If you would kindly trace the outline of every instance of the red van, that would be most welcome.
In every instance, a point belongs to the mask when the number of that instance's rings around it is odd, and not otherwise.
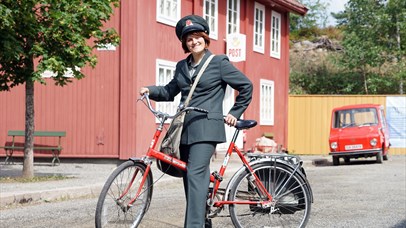
[[[376,157],[377,163],[382,163],[382,160],[387,160],[390,145],[388,128],[384,114],[384,109],[382,105],[374,104],[359,104],[340,107],[332,110],[331,124],[329,141],[330,151],[329,155],[332,155],[333,163],[335,165],[339,165],[339,158],[343,158],[347,164],[351,158],[370,157]]]

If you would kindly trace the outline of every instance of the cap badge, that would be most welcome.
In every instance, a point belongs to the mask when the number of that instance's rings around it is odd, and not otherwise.
[[[186,20],[186,25],[184,26],[188,26],[193,25],[192,21],[190,20]]]

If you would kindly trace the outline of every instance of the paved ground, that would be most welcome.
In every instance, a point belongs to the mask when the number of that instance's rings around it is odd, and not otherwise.
[[[1,183],[0,188],[0,208],[11,206],[17,204],[21,204],[33,202],[46,202],[55,200],[77,198],[90,195],[93,196],[99,194],[104,183],[110,174],[122,161],[113,160],[83,159],[63,159],[62,163],[58,166],[52,166],[47,160],[34,161],[34,172],[35,176],[61,175],[67,177],[72,177],[62,180],[41,182],[23,183]],[[22,162],[17,160],[13,165],[8,165],[0,164],[0,177],[14,177],[21,176],[23,167]],[[213,167],[220,167],[223,156],[214,159],[212,163]],[[160,177],[163,174],[154,166],[154,178]],[[165,174],[160,181],[170,181],[176,179]],[[230,168],[233,168],[234,162],[230,162]]]
[[[330,156],[301,156],[304,162],[304,166],[313,190],[315,200],[313,204],[308,227],[348,227],[361,228],[365,227],[378,228],[384,227],[393,228],[406,228],[406,156],[392,156],[382,164],[376,164],[374,159],[365,159],[355,160],[346,165],[342,160],[340,166],[333,166]],[[94,227],[94,213],[96,200],[101,187],[111,171],[116,167],[117,163],[111,160],[64,160],[61,166],[53,167],[47,162],[35,162],[35,175],[52,175],[57,174],[74,177],[63,181],[55,181],[35,183],[0,184],[0,201],[2,205],[9,205],[0,207],[0,227],[59,227]],[[184,205],[177,202],[183,195],[181,180],[167,176],[163,176],[155,188],[152,203],[149,211],[143,221],[143,227],[182,227],[182,222],[178,213],[184,211]],[[6,166],[0,165],[0,176],[17,176],[21,174],[22,167],[20,162],[12,166]],[[216,227],[233,227],[228,217],[222,218],[215,218]],[[229,162],[229,174],[241,165],[234,158]],[[224,156],[219,156],[213,163],[213,168],[218,169]],[[158,179],[163,174],[154,167],[154,180]],[[69,200],[55,200],[60,198]],[[51,201],[53,203],[42,203]],[[54,220],[49,218],[59,218]]]
[[[88,160],[65,160],[58,166],[53,166],[48,162],[35,162],[34,167],[35,176],[63,175],[70,178],[63,180],[41,182],[25,183],[1,183],[0,190],[0,207],[15,204],[30,202],[50,201],[63,198],[74,198],[92,194],[98,194],[104,182],[109,174],[117,165],[117,161],[109,160],[93,160],[92,162]],[[21,176],[23,167],[21,162],[15,162],[15,165],[0,165],[0,177],[10,177]]]
[[[0,188],[0,208],[16,204],[46,201],[44,202],[60,199],[64,199],[75,198],[92,195],[98,195],[104,183],[109,175],[121,162],[116,160],[72,160],[63,159],[59,166],[53,166],[47,161],[35,161],[34,166],[34,172],[36,176],[55,175],[60,175],[73,178],[62,180],[41,182],[25,183],[1,183]],[[21,176],[23,167],[21,161],[16,161],[14,165],[8,165],[0,164],[0,177],[10,177]],[[237,169],[242,165],[235,155],[230,161],[227,173],[232,174],[232,169]],[[319,156],[303,156],[304,162],[327,161],[328,158],[323,158]],[[212,167],[219,171],[224,155],[220,154],[212,163]],[[154,167],[154,178],[160,177],[163,173]],[[175,178],[165,175],[161,181],[170,181]]]

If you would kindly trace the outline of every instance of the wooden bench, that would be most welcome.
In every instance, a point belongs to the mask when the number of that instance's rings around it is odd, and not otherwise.
[[[270,132],[265,132],[264,131],[263,136],[267,138],[272,139],[274,138],[274,133]]]
[[[34,131],[34,135],[33,133],[34,138],[37,137],[58,137],[58,146],[39,145],[34,144],[34,146],[33,150],[36,151],[51,151],[53,156],[52,165],[54,166],[56,161],[60,165],[60,161],[59,156],[62,150],[61,142],[61,138],[66,136],[66,132],[64,131]],[[17,130],[9,130],[7,135],[12,137],[12,142],[10,143],[6,143],[5,147],[0,147],[1,148],[2,148],[6,151],[6,155],[5,164],[9,164],[12,159],[12,158],[14,151],[24,151],[24,143],[16,143],[15,138],[16,137],[24,137],[25,135],[25,131]]]

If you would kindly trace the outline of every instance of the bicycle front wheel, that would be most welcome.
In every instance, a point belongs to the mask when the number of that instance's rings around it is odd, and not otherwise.
[[[143,185],[141,186],[142,179],[146,170],[146,166],[142,163],[131,161],[126,161],[114,170],[107,180],[100,194],[97,204],[95,218],[95,223],[97,228],[106,227],[137,227],[141,221],[150,204],[153,190],[152,185],[152,175],[150,172]],[[130,204],[129,202],[136,198],[134,202]],[[135,196],[139,193],[138,197]]]
[[[290,227],[294,228],[306,226],[310,214],[311,206],[311,198],[309,190],[302,176],[295,172],[289,166],[272,162],[266,162],[257,164],[252,167],[255,173],[273,198],[271,204],[263,207],[260,202],[268,200],[266,196],[260,196],[257,190],[259,188],[255,185],[253,176],[248,170],[238,176],[231,189],[229,200],[234,201],[255,201],[257,204],[233,204],[229,206],[229,209],[232,221],[235,227],[244,227],[248,228],[255,227]]]

